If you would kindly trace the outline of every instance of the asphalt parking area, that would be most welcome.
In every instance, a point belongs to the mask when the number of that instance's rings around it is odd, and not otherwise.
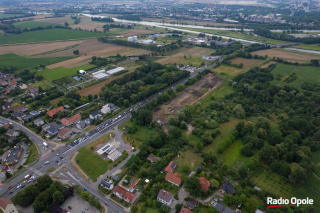
[[[61,207],[65,213],[65,210],[67,210],[67,212],[73,213],[80,213],[83,211],[86,213],[101,213],[95,207],[91,206],[88,202],[84,200],[79,196],[76,194],[74,194],[74,197],[71,197],[66,200]],[[73,209],[69,209],[68,206],[71,206],[72,208]],[[85,209],[85,207],[88,207],[88,210]]]

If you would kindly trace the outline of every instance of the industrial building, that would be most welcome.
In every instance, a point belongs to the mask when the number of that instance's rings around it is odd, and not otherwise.
[[[138,42],[137,36],[130,36],[129,38],[128,36],[128,41],[133,42]]]

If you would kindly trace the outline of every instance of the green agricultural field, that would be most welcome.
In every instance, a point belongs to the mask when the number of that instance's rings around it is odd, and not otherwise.
[[[301,45],[291,46],[293,48],[297,48],[311,50],[320,51],[320,44],[299,44]]]
[[[295,197],[299,198],[304,199],[307,197],[308,197],[314,200],[314,207],[315,211],[313,212],[320,212],[320,203],[318,202],[320,199],[320,179],[314,175],[313,174],[309,174],[309,177],[308,177],[303,185],[299,187],[294,188],[294,189],[290,197]]]
[[[300,89],[301,84],[305,82],[312,82],[317,83],[315,82],[320,82],[320,74],[319,69],[318,67],[306,66],[298,66],[282,64],[278,64],[276,68],[271,72],[275,77],[275,79],[277,75],[282,75],[281,80],[276,80],[276,79],[273,82],[274,84],[283,86],[285,85],[289,85],[297,88]],[[293,73],[296,73],[297,77],[297,79],[290,83],[283,82],[283,79],[284,80]]]
[[[242,39],[264,43],[273,44],[282,44],[287,43],[289,42],[277,40],[265,38],[262,38],[249,35],[238,32],[233,31],[221,30],[202,29],[191,28],[179,27],[179,28],[184,29],[195,31],[199,32],[208,33],[214,34],[220,36],[226,36],[234,38]],[[177,29],[178,31],[178,27]]]
[[[8,14],[0,13],[0,18],[16,17],[20,17],[24,14]]]
[[[256,169],[250,178],[250,181],[255,185],[262,189],[263,190],[277,197],[288,197],[290,196],[293,189],[293,186],[284,178],[268,169],[267,169],[262,166],[260,166],[257,170]]]
[[[42,30],[32,31],[28,32],[19,34],[12,34],[0,35],[0,44],[4,44],[25,43],[36,42],[49,41],[62,40],[75,39],[86,38],[103,36],[104,34],[100,32],[78,31],[80,30],[65,29],[55,28],[53,29]]]
[[[126,28],[111,28],[113,29],[109,29],[111,30],[105,33],[107,34],[104,35],[108,36],[115,35],[125,31],[126,31],[130,30]]]
[[[33,68],[38,67],[41,65],[45,65],[45,66],[56,63],[73,58],[73,57],[60,57],[40,58],[36,58],[21,56],[14,54],[11,53],[9,54],[0,55],[0,63],[2,67],[15,67],[19,70],[30,69],[35,69]]]
[[[56,80],[61,78],[64,77],[74,75],[80,70],[86,70],[94,67],[96,66],[91,64],[87,64],[82,66],[68,69],[68,68],[59,67],[51,69],[45,68],[44,70],[37,72],[37,73],[45,78],[50,81]]]
[[[13,25],[22,29],[27,28],[27,29],[39,27],[56,26],[60,24],[48,23],[44,22],[30,21],[22,21],[20,22],[13,23],[15,24]]]

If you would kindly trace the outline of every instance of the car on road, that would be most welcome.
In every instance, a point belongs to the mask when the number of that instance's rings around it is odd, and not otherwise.
[[[22,183],[26,183],[28,181],[26,180]]]
[[[59,153],[56,153],[57,156],[59,156]]]
[[[60,159],[63,159],[63,156],[60,156]]]
[[[84,190],[84,191],[88,191],[85,187]]]
[[[26,185],[22,185],[21,188],[24,188],[25,186]]]
[[[13,192],[14,191],[10,191],[9,194],[12,194]]]
[[[68,206],[68,209],[72,209],[72,207],[70,206]]]
[[[54,162],[59,163],[58,159],[57,161]]]
[[[20,188],[21,186],[21,184],[19,184],[19,186],[18,184],[16,188]]]
[[[88,210],[88,207],[85,207],[85,210]]]
[[[107,202],[104,203],[106,204],[104,205],[109,206],[109,203]]]
[[[7,189],[9,189],[13,186],[8,186]]]
[[[47,161],[43,164],[46,165],[50,163],[51,162]]]

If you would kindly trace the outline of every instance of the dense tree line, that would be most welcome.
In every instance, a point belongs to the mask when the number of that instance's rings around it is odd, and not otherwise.
[[[116,64],[127,59],[127,57],[126,56],[122,56],[119,54],[118,54],[115,56],[105,57],[107,58],[93,56],[91,59],[90,65],[91,64],[93,64],[99,67],[108,65],[109,64]]]
[[[186,71],[182,71],[173,66],[168,65],[166,66],[156,63],[151,64],[147,65],[137,68],[134,72],[126,74],[121,78],[116,79],[111,82],[103,87],[102,88],[102,95],[106,101],[113,103],[120,106],[128,106],[144,99],[179,80],[189,76],[190,73]]]
[[[93,21],[106,22],[114,22],[114,20],[110,17],[103,17],[105,18],[99,17],[91,17],[92,22]]]

